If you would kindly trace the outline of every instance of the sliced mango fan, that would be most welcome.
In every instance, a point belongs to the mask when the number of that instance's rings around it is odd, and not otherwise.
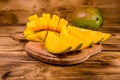
[[[43,13],[41,17],[38,17],[37,14],[31,15],[33,16],[28,17],[29,22],[27,22],[26,27],[26,29],[24,31],[24,36],[27,40],[32,41],[39,42],[43,42],[45,43],[45,47],[50,53],[57,54],[62,54],[72,51],[81,50],[85,48],[89,47],[94,44],[101,43],[104,41],[105,41],[112,35],[108,33],[99,32],[101,31],[96,31],[80,28],[73,26],[69,25],[67,20],[63,19],[65,18],[61,18],[58,16],[53,14],[53,16],[50,15],[52,14],[49,14]]]

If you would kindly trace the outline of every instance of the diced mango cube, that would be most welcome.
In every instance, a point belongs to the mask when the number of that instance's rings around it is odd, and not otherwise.
[[[50,18],[48,18],[40,17],[38,22],[38,26],[40,29],[41,30],[47,30],[48,29],[48,25],[50,20]]]
[[[27,25],[27,29],[29,29],[33,31],[37,31],[40,30],[38,26],[38,22],[34,21],[29,21],[31,22],[27,22],[26,27]]]
[[[35,14],[29,17],[28,18],[29,21],[34,21],[32,20],[37,21],[38,21],[38,18],[37,14]]]
[[[53,30],[56,31],[59,21],[59,19],[60,17],[56,15],[54,15],[53,15],[51,20],[50,18],[49,26],[49,30]]]
[[[50,14],[43,14],[42,17],[43,18],[42,21],[43,19],[42,24],[44,29],[48,29],[48,25],[50,20]]]
[[[63,26],[67,26],[68,25],[68,21],[64,19],[60,19],[58,26],[56,30],[56,31],[60,32]]]

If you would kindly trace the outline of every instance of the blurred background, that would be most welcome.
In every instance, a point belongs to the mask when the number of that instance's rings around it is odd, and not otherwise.
[[[119,24],[120,24],[120,10],[119,8],[120,4],[120,0],[0,0],[0,25],[25,25],[25,24],[28,20],[28,16],[32,15],[33,14],[38,14],[39,16],[43,13],[51,13],[51,14],[53,13],[58,15],[68,20],[70,19],[70,16],[75,9],[78,8],[84,7],[91,6],[99,8],[102,12],[105,20],[104,19],[104,24],[112,25]]]

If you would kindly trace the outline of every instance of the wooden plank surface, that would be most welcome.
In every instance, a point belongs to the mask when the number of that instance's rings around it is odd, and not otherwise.
[[[119,18],[120,20],[120,8],[119,10],[120,1],[118,0],[88,0],[58,0],[57,1],[53,0],[0,0],[0,25],[13,24],[24,24],[28,21],[27,17],[33,14],[37,14],[40,15],[45,12],[46,14],[46,12],[53,13],[59,15],[63,18],[65,18],[69,20],[70,18],[70,16],[76,8],[87,7],[87,6],[91,6],[99,8],[102,12],[105,19],[105,23],[118,23],[120,22]]]
[[[51,65],[35,59],[27,55],[25,51],[24,52],[24,47],[25,43],[21,43],[13,40],[11,37],[11,35],[17,32],[23,32],[23,31],[25,28],[25,26],[0,26],[0,80],[57,80],[55,79],[62,80],[119,80],[120,78],[120,25],[113,26],[108,24],[109,25],[104,25],[102,29],[100,29],[104,32],[108,32],[112,34],[113,34],[111,38],[103,43],[103,51],[96,55],[90,58],[85,62],[77,65],[69,66],[61,66]]]
[[[74,3],[73,0],[37,0],[0,0],[0,25],[9,25],[7,26],[0,26],[0,80],[58,80],[108,80],[120,80],[120,8],[119,10],[120,1],[118,0],[74,0]],[[99,8],[102,12],[105,20],[104,19],[104,24],[100,30],[100,31],[105,32],[111,33],[112,37],[108,40],[103,43],[103,49],[101,53],[90,58],[85,62],[77,65],[69,66],[61,66],[51,65],[37,60],[27,55],[25,51],[24,52],[24,47],[25,43],[21,43],[13,40],[10,36],[15,33],[23,32],[25,28],[25,26],[9,26],[10,24],[15,25],[21,25],[25,24],[28,20],[27,17],[35,13],[39,15],[40,15],[44,12],[54,13],[55,14],[60,15],[60,16],[69,20],[72,13],[76,8],[87,7],[87,6],[91,6]]]

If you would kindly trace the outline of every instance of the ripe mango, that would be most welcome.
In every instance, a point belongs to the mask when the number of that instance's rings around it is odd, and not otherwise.
[[[72,15],[70,20],[73,26],[75,26],[81,28],[85,28],[93,30],[97,30],[102,27],[104,20],[102,12],[101,13],[100,9],[93,7],[87,7],[83,8],[79,8],[75,10],[74,11]]]
[[[48,34],[46,38],[45,43],[46,48],[50,53],[59,54],[63,54],[67,52],[71,49],[71,46],[64,41],[64,40],[59,37],[57,33],[52,31],[48,31]]]
[[[63,26],[63,27],[60,33],[60,38],[62,38],[65,42],[66,40],[66,44],[67,43],[72,47],[71,50],[72,51],[79,49],[82,45],[82,41],[73,36],[69,34],[67,29],[66,26]]]

